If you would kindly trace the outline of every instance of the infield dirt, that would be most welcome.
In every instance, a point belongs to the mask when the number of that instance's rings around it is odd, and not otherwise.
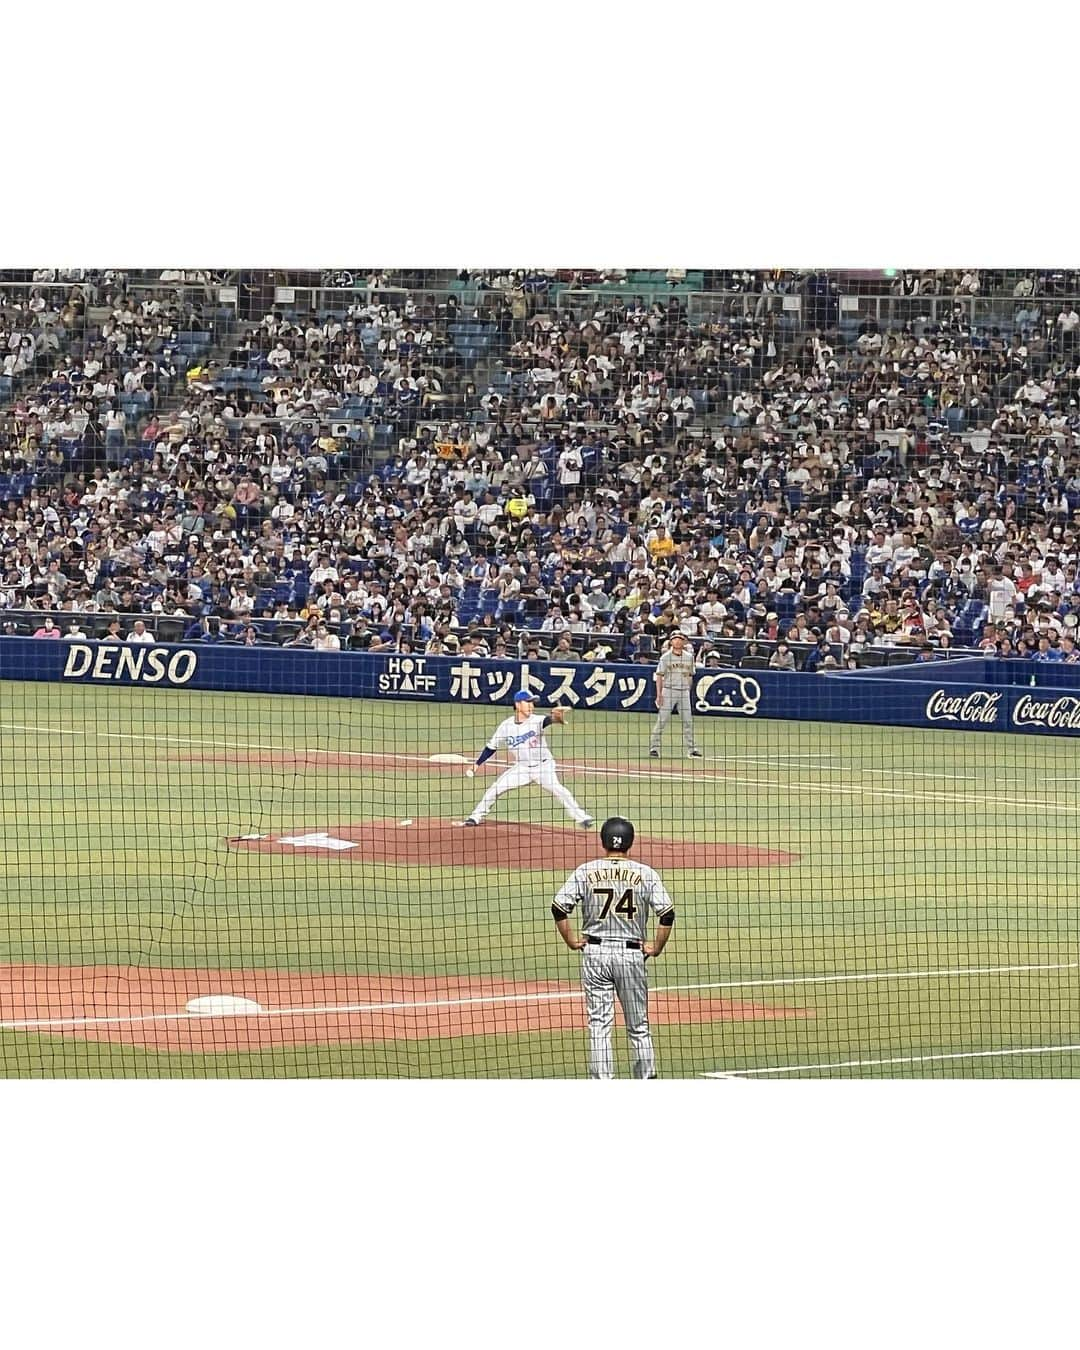
[[[395,820],[377,820],[357,824],[301,826],[271,834],[229,839],[228,844],[237,849],[334,858],[353,863],[395,863],[414,866],[440,866],[552,871],[569,870],[603,853],[596,831],[516,822],[486,822],[475,828],[439,818],[418,818],[408,827]],[[716,869],[788,865],[798,860],[798,855],[726,843],[703,843],[669,838],[638,836],[632,857],[659,869]]]
[[[464,1037],[580,1029],[586,1025],[579,984],[515,982],[484,978],[312,975],[274,971],[222,971],[120,967],[57,967],[25,965],[0,967],[0,1022],[7,1029],[175,1051],[206,1053],[263,1050],[286,1046]],[[770,1020],[811,1015],[806,1010],[716,998],[683,991],[651,994],[650,1015],[655,1024],[757,1019]],[[194,998],[226,994],[254,1001],[261,1012],[205,1016],[188,1013],[185,1005]]]

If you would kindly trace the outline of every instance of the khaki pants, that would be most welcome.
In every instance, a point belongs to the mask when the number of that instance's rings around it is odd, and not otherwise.
[[[685,747],[688,752],[695,748],[692,714],[692,691],[678,692],[670,692],[665,688],[660,704],[657,718],[653,726],[650,738],[650,751],[660,749],[663,732],[677,707],[681,717]]]

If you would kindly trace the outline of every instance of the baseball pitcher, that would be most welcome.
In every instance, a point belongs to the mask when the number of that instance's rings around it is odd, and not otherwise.
[[[544,733],[548,726],[565,722],[565,709],[555,708],[548,716],[534,712],[534,698],[528,690],[521,690],[514,697],[514,714],[500,724],[472,767],[466,770],[466,777],[474,777],[477,769],[501,747],[505,747],[512,763],[490,787],[464,823],[468,826],[477,826],[489,813],[497,799],[506,792],[530,782],[537,783],[559,801],[580,827],[588,829],[595,823],[558,778],[556,763],[546,744]]]
[[[701,757],[701,751],[695,747],[692,710],[692,696],[694,676],[694,653],[684,634],[675,633],[657,665],[654,677],[658,715],[651,732],[649,753],[651,757],[659,757],[662,734],[674,711],[678,708],[682,722],[684,742],[688,757]]]
[[[654,1052],[648,1020],[648,984],[645,961],[660,954],[670,937],[675,918],[674,905],[656,870],[627,857],[635,836],[634,824],[619,816],[605,820],[600,831],[606,857],[582,864],[567,878],[550,908],[561,937],[571,950],[582,951],[582,981],[586,1000],[589,1034],[588,1077],[607,1080],[613,1077],[612,1033],[615,996],[619,998],[631,1052],[633,1077],[643,1079],[656,1077]],[[581,935],[573,935],[568,916],[580,903],[582,916]],[[658,915],[656,938],[651,942],[645,941],[650,910]]]

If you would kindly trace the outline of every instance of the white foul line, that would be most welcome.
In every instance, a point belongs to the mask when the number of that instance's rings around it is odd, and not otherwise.
[[[275,1008],[246,1012],[191,1013],[184,1011],[151,1014],[27,1019],[0,1021],[0,1030],[99,1025],[131,1025],[156,1022],[252,1019],[280,1017],[324,1016],[523,1003],[576,1000],[584,998],[582,990],[566,990],[442,999]],[[1080,962],[1047,964],[965,968],[928,971],[882,972],[727,981],[654,987],[653,994],[688,992],[702,990],[789,986],[807,984],[881,980],[960,977],[988,974],[1062,970],[1080,968]],[[758,1070],[752,1072],[795,1072],[791,1069]],[[733,1074],[740,1075],[751,1071],[734,1069]]]
[[[594,775],[650,780],[666,778],[676,782],[710,781],[740,783],[776,790],[855,796],[867,795],[891,799],[969,803],[980,803],[990,798],[998,803],[1072,814],[1080,813],[1080,807],[1056,801],[1038,801],[1027,798],[1002,798],[994,793],[894,790],[866,785],[847,785],[777,781],[730,773],[686,772],[644,765],[639,769],[585,763],[569,760],[560,762],[564,769]],[[145,740],[188,745],[203,745],[231,749],[272,751],[296,756],[325,755],[341,758],[399,760],[419,764],[429,763],[429,756],[421,753],[345,751],[306,747],[284,747],[278,744],[234,742],[211,738],[178,737],[158,733],[142,734],[10,723],[0,723],[1,728],[49,734],[96,736],[108,738]],[[772,756],[706,756],[707,762],[771,762],[777,770],[804,768],[796,765],[776,762],[792,756],[780,752]],[[930,774],[897,769],[889,771],[893,777],[940,777],[955,781],[976,777],[963,774]],[[814,764],[805,766],[806,770],[877,772],[867,766]],[[807,752],[802,758],[817,758],[819,754]]]
[[[0,722],[0,728],[38,733],[69,735],[85,734],[74,729],[25,724]]]
[[[665,992],[720,988],[774,987],[822,983],[868,982],[911,979],[963,977],[975,975],[1080,969],[1079,962],[979,967],[898,972],[880,971],[873,972],[784,978],[776,978],[682,985],[671,987]]]
[[[896,790],[864,784],[809,783],[747,776],[739,772],[722,773],[674,771],[644,764],[638,769],[571,761],[559,761],[569,771],[602,776],[655,782],[658,778],[681,783],[704,781],[755,786],[781,793],[796,792],[818,795],[867,796],[891,800],[978,804],[991,800],[998,804],[1069,814],[1080,814],[1080,806],[1056,801],[1002,797],[993,792],[958,792],[927,790]],[[223,741],[215,738],[178,737],[157,733],[150,734],[126,733],[8,723],[0,723],[0,727],[49,734],[82,735],[234,749],[271,751],[298,757],[321,755],[362,760],[402,760],[408,763],[427,764],[429,755],[414,753],[381,753]],[[776,770],[823,770],[833,772],[855,768],[866,774],[876,771],[862,766],[795,765],[775,763]],[[893,779],[908,776],[908,770],[889,770]],[[709,756],[713,762],[729,762],[725,759]]]
[[[1075,1045],[1049,1046],[932,1054],[917,1056],[902,1056],[874,1059],[853,1060],[840,1062],[741,1069],[702,1073],[701,1077],[712,1079],[737,1078],[769,1074],[784,1074],[875,1066],[882,1066],[973,1059],[1080,1052],[1080,1044]]]
[[[567,990],[514,995],[478,996],[464,998],[275,1008],[236,1012],[195,1013],[184,1011],[130,1016],[123,1015],[37,1019],[26,1019],[15,1021],[0,1021],[0,1030],[40,1027],[67,1027],[106,1024],[132,1025],[145,1023],[178,1021],[251,1020],[262,1018],[340,1015],[459,1007],[473,1005],[494,1005],[521,1002],[535,1002],[584,998],[581,990]]]

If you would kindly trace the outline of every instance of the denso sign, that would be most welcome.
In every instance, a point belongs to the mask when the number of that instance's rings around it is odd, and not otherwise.
[[[1034,726],[1065,730],[1080,731],[1080,697],[1069,695],[1050,700],[1038,700],[1026,694],[1018,699],[1012,711],[1012,722],[1016,727]]]
[[[137,644],[97,644],[93,646],[74,643],[70,647],[62,677],[68,679],[113,680],[123,682],[182,685],[191,680],[198,665],[198,655],[192,650],[171,651],[167,649]]]
[[[925,715],[928,721],[946,720],[960,723],[980,725],[992,725],[996,722],[999,703],[1002,697],[1002,693],[982,690],[973,691],[963,695],[948,695],[942,687],[932,693],[926,702]]]

